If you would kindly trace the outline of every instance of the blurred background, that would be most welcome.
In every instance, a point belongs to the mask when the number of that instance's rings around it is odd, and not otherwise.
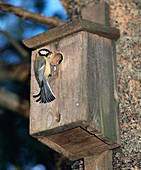
[[[29,135],[29,106],[30,84],[30,51],[23,46],[22,40],[33,36],[48,30],[50,28],[45,25],[39,24],[22,19],[9,12],[4,12],[0,10],[0,170],[48,170],[46,169],[53,170],[58,169],[59,165],[63,169],[70,169],[70,165],[68,161],[65,161],[65,165],[61,165],[60,159],[65,159],[46,146],[45,146]],[[67,21],[67,15],[63,7],[61,2],[57,0],[6,0],[4,2],[24,8],[32,12],[40,13],[46,16],[51,17],[53,16],[63,21]]]

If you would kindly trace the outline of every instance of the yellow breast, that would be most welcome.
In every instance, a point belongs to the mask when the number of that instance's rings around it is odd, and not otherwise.
[[[45,69],[44,76],[47,77],[51,74],[51,70],[49,61],[47,57],[44,57],[45,61],[46,61],[46,65]]]

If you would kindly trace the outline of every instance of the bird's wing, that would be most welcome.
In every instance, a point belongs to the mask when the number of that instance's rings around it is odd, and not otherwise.
[[[44,60],[43,56],[39,62],[38,59],[34,61],[34,68],[35,76],[40,87],[42,86],[43,78],[46,64],[45,58]]]

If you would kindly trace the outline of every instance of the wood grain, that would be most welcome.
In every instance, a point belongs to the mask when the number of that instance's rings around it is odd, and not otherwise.
[[[52,42],[56,41],[73,34],[82,31],[87,31],[85,32],[96,34],[102,37],[105,37],[110,39],[117,40],[119,37],[119,30],[111,27],[108,27],[104,25],[96,23],[91,22],[91,21],[86,20],[82,19],[84,20],[78,20],[66,23],[61,26],[54,28],[45,32],[32,37],[27,39],[23,40],[24,45],[28,47],[28,48],[35,49],[39,48]]]
[[[94,156],[85,157],[84,159],[85,163],[85,170],[97,170],[95,169],[102,170],[112,170],[113,168],[111,163],[112,161],[112,151],[108,150],[109,151],[106,151],[98,155]]]
[[[41,131],[49,130],[57,128],[56,129],[57,131],[65,126],[65,130],[71,128],[72,128],[73,124],[77,124],[74,122],[79,122],[85,120],[86,120],[86,107],[80,106],[84,104],[81,101],[81,93],[80,89],[82,81],[81,80],[82,75],[81,70],[81,55],[82,37],[80,32],[79,34],[75,34],[73,37],[71,36],[64,39],[58,42],[50,44],[50,45],[43,47],[47,48],[52,51],[60,51],[64,54],[64,58],[62,62],[59,66],[58,75],[50,79],[49,82],[50,86],[56,97],[56,98],[57,99],[50,103],[46,104],[42,104],[36,103],[32,96],[38,92],[39,90],[37,83],[34,76],[33,67],[33,62],[35,55],[38,51],[34,51],[32,56],[31,79],[31,130],[31,134],[37,133]],[[60,121],[56,123],[56,112],[60,112]],[[80,109],[84,108],[82,114]],[[35,125],[34,122],[36,123],[37,120],[39,122]],[[73,114],[72,112],[73,109]]]
[[[109,26],[109,7],[107,3],[103,2],[96,4],[92,6],[86,6],[81,9],[82,20],[83,19],[84,19],[97,23],[102,24],[108,26]]]
[[[116,45],[115,41],[112,41],[112,62],[113,72],[113,76],[114,92],[114,100],[115,104],[114,107],[115,105],[114,111],[115,109],[116,123],[116,127],[117,139],[117,143],[120,144],[121,144],[120,131],[120,123],[119,108],[119,103],[118,94],[118,90],[117,75],[117,66],[116,51]]]
[[[91,134],[79,127],[59,133],[45,137],[41,137],[37,139],[60,153],[62,153],[71,160],[75,160],[92,155],[97,155],[108,149],[109,149],[109,145],[108,145],[99,139],[95,136]]]

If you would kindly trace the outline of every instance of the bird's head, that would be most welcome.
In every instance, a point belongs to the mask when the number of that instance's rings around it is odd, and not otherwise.
[[[40,49],[38,53],[40,56],[44,56],[47,57],[53,53],[47,49],[42,49],[41,50]]]

